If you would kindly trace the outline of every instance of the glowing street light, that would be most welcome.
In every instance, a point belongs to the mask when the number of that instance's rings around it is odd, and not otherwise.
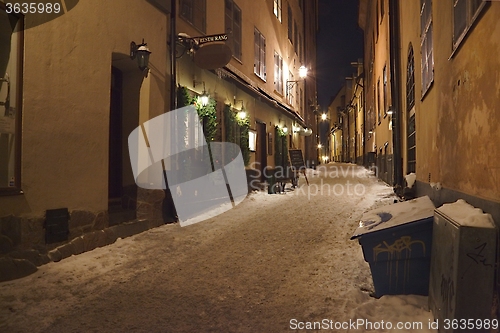
[[[302,65],[301,67],[300,65],[299,72],[299,77],[301,78],[305,78],[307,75],[308,71],[306,67]]]

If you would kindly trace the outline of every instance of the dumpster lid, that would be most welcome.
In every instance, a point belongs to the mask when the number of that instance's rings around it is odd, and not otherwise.
[[[367,212],[363,215],[356,230],[351,238],[354,239],[366,234],[390,228],[404,224],[414,222],[428,218],[433,217],[435,206],[427,195],[415,199],[394,204],[377,208]]]

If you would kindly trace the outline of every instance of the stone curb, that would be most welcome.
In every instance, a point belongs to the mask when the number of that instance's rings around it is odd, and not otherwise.
[[[134,220],[136,221],[127,222],[100,230],[90,232],[78,237],[74,238],[69,242],[59,246],[45,254],[41,254],[35,250],[15,251],[4,257],[0,257],[0,282],[12,280],[27,276],[37,271],[37,267],[50,262],[58,262],[73,255],[77,255],[89,251],[112,244],[119,238],[126,238],[160,226],[166,224],[161,220]]]

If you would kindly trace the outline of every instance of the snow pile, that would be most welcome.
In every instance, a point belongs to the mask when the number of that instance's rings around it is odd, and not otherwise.
[[[405,176],[406,181],[407,185],[408,188],[412,188],[416,180],[416,174],[414,173],[409,173],[409,174]]]
[[[425,196],[408,201],[402,202],[387,206],[379,207],[364,214],[359,222],[359,226],[354,233],[353,238],[355,238],[368,232],[385,229],[409,222],[417,221],[432,217],[434,213],[434,205],[428,196]]]
[[[468,203],[462,199],[458,199],[455,203],[451,203],[445,204],[438,208],[439,211],[458,223],[463,226],[479,227],[484,228],[491,228],[495,226],[493,219],[491,215],[483,212],[480,208],[476,208]]]

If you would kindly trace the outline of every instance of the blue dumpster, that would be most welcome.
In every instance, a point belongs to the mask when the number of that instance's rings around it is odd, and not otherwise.
[[[429,287],[430,263],[432,240],[433,216],[435,207],[428,196],[377,208],[364,214],[359,224],[351,239],[357,239],[362,248],[365,261],[369,263],[375,289],[375,296],[402,294],[428,295]]]

